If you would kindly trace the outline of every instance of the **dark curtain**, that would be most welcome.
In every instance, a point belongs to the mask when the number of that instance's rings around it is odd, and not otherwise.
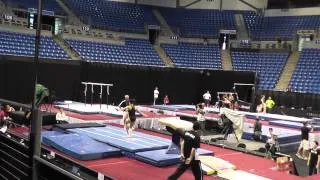
[[[58,100],[71,100],[84,102],[84,86],[80,82],[94,82],[115,84],[110,89],[109,104],[116,104],[127,94],[136,99],[138,103],[145,104],[151,104],[153,101],[153,89],[157,86],[160,92],[158,104],[162,104],[162,100],[165,95],[168,95],[171,103],[178,104],[195,104],[202,100],[202,95],[208,90],[210,91],[214,100],[216,100],[216,93],[219,91],[233,91],[233,83],[254,83],[254,73],[246,72],[221,71],[205,70],[196,70],[172,68],[148,67],[117,65],[102,63],[92,63],[80,61],[64,61],[42,60],[39,66],[39,75],[38,82],[49,88],[50,92],[54,91]],[[2,84],[0,88],[0,97],[3,98],[25,103],[31,103],[33,92],[33,84],[32,59],[20,60],[15,60],[16,56],[0,61],[0,70]],[[93,103],[100,103],[99,92],[100,94],[100,87],[94,86]],[[87,103],[91,103],[91,86],[88,86],[87,93]],[[107,102],[106,95],[106,87],[103,90],[103,103]]]

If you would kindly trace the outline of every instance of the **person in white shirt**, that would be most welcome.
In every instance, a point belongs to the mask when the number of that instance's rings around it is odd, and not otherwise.
[[[276,148],[276,143],[277,135],[273,132],[273,128],[269,128],[269,134],[267,136],[268,140],[267,138],[267,142],[265,146],[267,154],[267,157],[269,157],[273,158],[275,156]]]
[[[199,122],[200,126],[200,135],[203,136],[205,131],[205,113],[206,115],[205,107],[205,103],[200,103],[196,105],[197,121]]]
[[[207,91],[204,95],[203,93],[203,98],[206,106],[208,107],[210,105],[211,99],[211,95],[209,91]]]
[[[59,110],[56,115],[56,120],[59,121],[66,121],[67,120],[67,116],[65,114],[64,110],[61,108],[59,108]]]
[[[155,105],[156,101],[157,100],[159,96],[159,92],[158,87],[155,87],[154,94],[154,101],[153,105]]]

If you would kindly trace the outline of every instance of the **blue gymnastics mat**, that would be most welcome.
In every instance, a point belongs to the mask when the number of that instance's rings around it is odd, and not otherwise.
[[[181,110],[195,110],[195,105],[155,105],[151,107],[162,110],[176,111]]]
[[[282,121],[270,121],[269,124],[271,125],[275,125],[277,126],[290,128],[297,129],[301,129],[301,128],[303,125],[303,123],[298,122]],[[314,124],[313,129],[316,131],[320,130],[320,126],[319,125],[315,125]]]
[[[301,134],[299,131],[287,129],[282,128],[272,127],[274,131],[274,135],[275,133],[278,137],[278,139],[279,145],[284,144],[298,142],[302,141],[301,140]],[[266,142],[267,138],[267,136],[269,133],[269,128],[272,126],[262,126],[262,141],[265,142]],[[249,128],[248,130],[247,128],[243,134],[243,139],[245,139],[252,140],[253,132],[253,128]]]
[[[104,124],[94,123],[70,123],[66,124],[57,124],[52,127],[57,128],[58,128],[62,130],[71,129],[78,128],[82,128],[97,127],[105,127],[105,125]]]
[[[138,152],[134,154],[133,158],[134,158],[141,161],[158,167],[162,167],[172,165],[177,164],[181,162],[179,154],[166,154],[167,149],[162,149],[158,150],[155,150],[142,152]],[[197,155],[208,155],[212,156],[214,152],[203,149],[198,149],[197,153],[199,154]]]
[[[51,146],[50,143],[47,138],[43,138],[46,137],[48,137],[62,135],[66,133],[59,131],[42,131],[41,134],[41,139],[42,143],[48,146]]]
[[[123,153],[117,148],[112,147],[104,143],[99,142],[94,140],[89,137],[84,135],[74,134],[75,133],[65,134],[60,133],[55,134],[54,132],[49,132],[51,133],[43,133],[43,139],[44,143],[49,145],[54,148],[75,158],[81,160],[90,160],[113,156],[119,156]]]
[[[105,126],[107,127],[87,128],[82,128],[70,129],[67,131],[85,135],[86,135],[98,141],[100,141],[128,152],[137,152],[153,150],[162,149],[166,149],[171,144],[171,140],[163,138],[142,133],[138,132],[133,132],[133,137],[129,138],[126,137],[126,131],[122,128],[111,126]]]

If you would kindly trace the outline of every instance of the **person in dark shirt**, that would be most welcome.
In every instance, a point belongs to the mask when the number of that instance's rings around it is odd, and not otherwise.
[[[309,168],[309,175],[317,174],[317,168],[319,168],[320,166],[320,150],[319,145],[317,141],[314,141],[313,147],[310,149],[310,153],[309,155],[307,164]]]
[[[256,141],[261,141],[262,127],[262,125],[260,121],[258,120],[260,119],[256,119],[256,121],[253,128],[254,128],[253,133],[253,139]]]
[[[304,121],[303,126],[301,129],[301,141],[300,145],[296,154],[297,157],[303,159],[307,159],[308,155],[309,151],[308,153],[310,147],[309,144],[309,133],[313,131],[313,128],[311,128],[311,129],[307,127],[307,122],[305,122]]]
[[[199,128],[200,130],[200,125],[198,122],[194,122],[193,126],[193,130],[185,132],[182,136],[181,147],[181,157],[182,163],[173,174],[168,177],[168,180],[175,180],[177,179],[190,167],[194,176],[196,180],[201,180],[203,177],[201,168],[201,164],[196,153],[197,149],[200,148],[200,137],[198,133]]]

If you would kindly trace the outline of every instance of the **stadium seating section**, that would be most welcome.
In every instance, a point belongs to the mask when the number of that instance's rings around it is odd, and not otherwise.
[[[19,8],[24,9],[32,8],[37,9],[38,5],[38,0],[1,0],[3,1],[10,5],[10,6]],[[56,1],[57,0],[44,0],[43,2],[42,0],[43,6],[43,10],[52,11],[56,13],[57,14],[63,15],[65,14],[61,7],[60,6]]]
[[[316,30],[320,25],[320,16],[292,16],[270,17],[264,17],[253,12],[248,11],[248,12],[243,13],[244,19],[252,38],[258,40],[275,40],[280,37],[283,40],[291,40],[297,32],[297,30]]]
[[[157,7],[173,31],[183,37],[209,37],[218,38],[220,29],[236,30],[235,14],[242,14],[250,36],[254,40],[292,40],[298,30],[315,30],[320,27],[320,16],[294,16],[266,17],[253,11],[210,10],[200,9],[171,8]],[[94,28],[139,33],[146,33],[146,25],[159,25],[158,21],[152,12],[152,7],[143,5],[102,0],[64,0],[67,6],[82,20]],[[67,43],[80,55],[83,60],[107,62],[122,64],[161,66],[165,65],[148,40],[126,39],[124,45],[107,44],[98,42],[66,39]],[[233,68],[237,71],[254,71],[258,73],[259,81],[259,89],[266,90],[272,90],[277,82],[287,60],[288,53],[277,53],[239,52],[232,52]],[[217,44],[202,44],[180,43],[178,44],[161,44],[161,46],[172,60],[176,67],[183,68],[189,68],[222,69],[220,51]],[[290,89],[296,92],[320,93],[320,49],[303,49],[300,58],[289,85]],[[0,33],[0,55],[34,56],[34,50],[35,36],[29,34],[5,32]],[[66,52],[49,37],[41,36],[40,57],[54,59],[70,59]],[[37,0],[2,0],[5,4],[22,9],[37,8]],[[66,15],[56,0],[43,1],[44,10],[53,11],[57,14]]]
[[[220,29],[235,30],[234,11],[229,11],[207,10],[192,9],[176,8],[161,8],[160,11],[174,32],[184,37],[217,37]]]
[[[102,43],[84,41],[74,40],[66,40],[69,44],[74,50],[78,52],[82,59],[87,60],[99,61],[106,62],[124,64],[146,65],[157,66],[164,66],[164,64],[160,58],[157,54],[148,40],[126,39],[125,45],[117,45]]]
[[[126,3],[121,3],[103,0],[88,0],[84,1],[74,0],[65,0],[68,6],[82,19],[87,23],[91,25],[96,28],[116,30],[118,31],[141,32],[145,32],[145,25],[159,25],[151,10],[151,8],[143,5],[139,5]]]
[[[233,66],[234,70],[239,71],[254,71],[258,73],[259,82],[259,86],[258,88],[262,90],[272,90],[277,82],[285,64],[287,59],[288,53],[270,53],[265,52],[261,53],[257,52],[232,52],[232,56]]]
[[[218,45],[212,45],[214,44],[207,45],[199,44],[181,43],[177,45],[173,44],[163,44],[161,45],[169,56],[170,56],[177,68],[178,67],[196,68],[217,69],[222,69],[222,67],[220,57],[220,53]]]
[[[320,93],[320,49],[311,49],[305,48],[307,49],[303,49],[300,55],[300,59],[299,60],[292,78],[290,84],[290,89],[293,91],[306,93]]]
[[[33,35],[16,33],[6,32],[0,32],[0,54],[20,56],[34,56],[34,54],[35,36]],[[62,59],[69,59],[68,55],[67,55],[61,47],[56,44],[52,38],[53,37],[46,37],[42,36],[41,38],[39,55],[43,58]]]

